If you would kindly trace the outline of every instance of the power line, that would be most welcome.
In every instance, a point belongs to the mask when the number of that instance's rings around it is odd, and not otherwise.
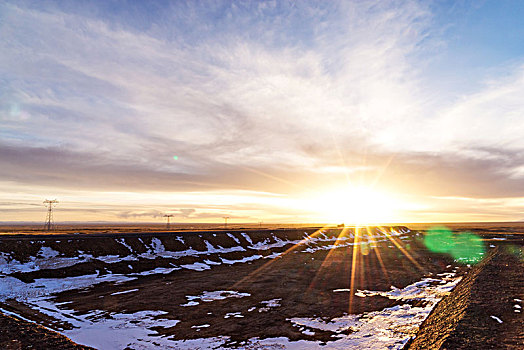
[[[172,214],[167,214],[162,216],[167,218],[167,222],[166,229],[168,229],[169,231],[170,227],[170,218],[175,216]]]
[[[231,217],[223,217],[225,220],[225,229],[227,229],[227,220]]]
[[[54,222],[53,219],[53,214],[52,209],[53,211],[53,206],[55,206],[59,203],[56,199],[52,200],[47,199],[43,202],[46,207],[47,207],[47,211],[46,220],[44,226],[44,230],[46,231],[50,231],[55,228]]]

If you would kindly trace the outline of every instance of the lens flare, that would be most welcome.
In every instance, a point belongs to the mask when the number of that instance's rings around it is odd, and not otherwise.
[[[475,264],[481,260],[485,252],[485,247],[482,239],[478,236],[470,232],[466,232],[454,234],[451,230],[443,226],[437,226],[428,230],[424,238],[424,245],[431,251],[437,253],[444,253],[449,254],[453,257],[455,261],[462,263]]]
[[[465,232],[457,235],[454,239],[455,244],[451,250],[451,254],[455,260],[459,262],[466,263],[474,264],[479,262],[482,258],[485,252],[485,248],[481,238],[478,236],[470,232]]]
[[[452,232],[447,228],[443,226],[437,226],[428,230],[424,238],[424,243],[429,250],[433,252],[440,253],[445,253],[449,252],[453,249],[454,245],[454,241]]]

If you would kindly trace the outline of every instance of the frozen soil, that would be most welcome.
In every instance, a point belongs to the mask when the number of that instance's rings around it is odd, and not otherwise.
[[[73,302],[66,306],[82,314],[94,309],[112,313],[132,313],[147,309],[166,311],[181,322],[175,327],[168,329],[158,329],[159,333],[180,340],[226,335],[231,337],[229,344],[239,343],[254,337],[265,338],[286,337],[292,340],[304,339],[326,341],[336,339],[334,332],[317,332],[313,335],[305,335],[287,319],[295,317],[317,317],[329,319],[346,315],[349,310],[349,293],[337,292],[332,290],[350,288],[351,262],[352,249],[347,248],[336,249],[327,260],[328,251],[319,251],[309,254],[291,253],[264,266],[268,261],[259,260],[252,263],[216,266],[210,272],[186,270],[160,277],[148,276],[116,286],[109,284],[97,285],[86,291],[74,291],[58,294],[56,302]],[[422,262],[424,272],[420,271],[407,259],[397,253],[397,249],[390,248],[385,244],[378,249],[384,251],[383,262],[388,268],[388,275],[382,273],[375,256],[361,256],[361,265],[367,267],[358,278],[357,289],[389,290],[392,283],[400,287],[413,283],[429,272],[441,272],[452,261],[428,259]],[[377,311],[401,303],[385,297],[378,296],[367,298],[353,298],[352,313],[361,313],[365,311]],[[204,291],[218,291],[249,293],[249,297],[220,299],[210,302],[200,301],[198,305],[188,306],[188,296],[195,296]],[[116,289],[121,290],[138,289],[135,293],[111,295]],[[239,313],[242,317],[225,317],[232,313]],[[209,328],[193,328],[203,324],[211,324]],[[329,262],[322,267],[323,261]]]
[[[330,232],[314,244],[297,244],[301,236],[292,232],[270,232],[274,237],[269,239],[269,232],[258,231],[250,233],[199,233],[202,237],[184,234],[184,247],[177,235],[135,235],[123,241],[121,237],[61,237],[46,243],[27,243],[35,237],[3,239],[2,250],[27,265],[11,265],[3,280],[14,277],[20,283],[42,288],[43,293],[25,298],[14,293],[0,302],[0,307],[67,335],[79,342],[90,334],[96,338],[96,325],[114,323],[111,337],[125,331],[143,334],[150,342],[125,343],[131,349],[157,346],[179,348],[211,348],[202,345],[201,339],[222,339],[217,344],[222,348],[265,348],[264,339],[279,339],[295,343],[295,348],[335,347],[336,341],[355,332],[357,328],[350,326],[334,329],[334,322],[350,324],[355,316],[365,314],[378,318],[385,309],[391,315],[411,308],[419,310],[426,316],[424,308],[430,302],[423,297],[395,298],[395,294],[404,288],[444,283],[444,277],[465,275],[469,267],[456,262],[450,256],[428,252],[423,243],[423,236],[414,231],[395,237],[396,245],[388,239],[356,246],[350,238],[337,245],[327,238],[336,236],[341,232]],[[93,274],[100,282],[45,293],[49,281],[70,280]],[[7,338],[28,343],[32,337],[12,331]],[[76,264],[68,262],[80,251],[91,256]],[[400,339],[415,335],[417,328],[410,327],[400,331]],[[39,261],[35,256],[47,256],[57,264],[50,268]],[[353,291],[349,291],[353,265],[355,269]],[[486,244],[495,247],[505,241],[494,240]],[[404,344],[396,342],[394,348],[400,348]],[[191,254],[173,255],[175,251]],[[235,243],[243,249],[235,251]],[[8,322],[0,317],[0,323]]]

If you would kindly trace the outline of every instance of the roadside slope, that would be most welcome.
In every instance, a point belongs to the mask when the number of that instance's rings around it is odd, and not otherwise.
[[[509,245],[499,247],[493,251],[461,281],[448,297],[444,298],[432,311],[428,317],[422,324],[415,339],[406,345],[405,349],[524,349],[524,321],[522,315],[522,301],[524,297],[524,265],[522,257],[522,248],[518,249]]]

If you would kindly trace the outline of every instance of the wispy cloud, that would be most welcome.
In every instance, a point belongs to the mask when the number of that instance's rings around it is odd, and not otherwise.
[[[7,2],[0,6],[0,158],[5,165],[0,170],[0,179],[21,184],[106,191],[162,191],[249,190],[291,194],[334,183],[363,179],[406,192],[477,197],[515,197],[524,195],[524,179],[521,175],[524,126],[518,116],[524,112],[522,67],[511,65],[505,78],[494,78],[472,94],[454,93],[455,98],[435,106],[436,99],[425,77],[432,55],[444,40],[428,5],[417,1],[397,2],[367,1],[315,2],[213,2],[173,2],[167,6],[136,4],[110,9],[103,3],[68,5]]]

